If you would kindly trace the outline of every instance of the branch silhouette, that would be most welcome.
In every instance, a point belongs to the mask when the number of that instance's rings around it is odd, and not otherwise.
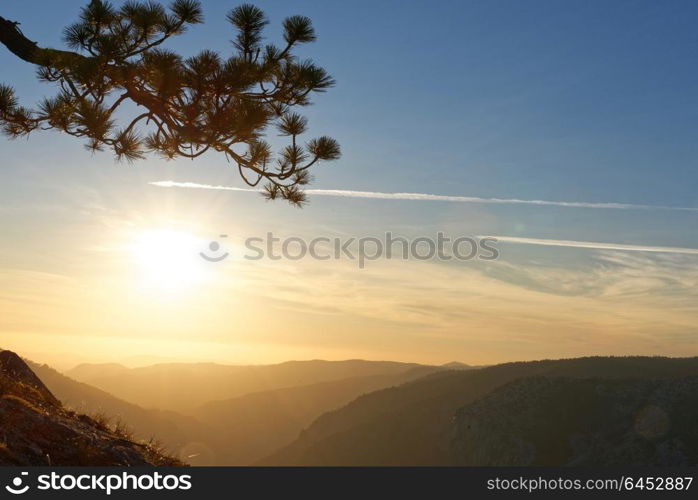
[[[234,31],[233,54],[226,59],[214,51],[205,50],[187,59],[162,46],[169,38],[184,34],[189,27],[203,22],[201,3],[194,0],[174,0],[167,9],[156,2],[128,1],[118,8],[103,0],[92,0],[81,12],[79,21],[63,30],[63,38],[69,50],[46,48],[27,38],[16,22],[0,17],[0,42],[17,57],[36,66],[39,80],[57,85],[58,93],[41,101],[34,110],[21,106],[11,86],[0,85],[0,124],[5,134],[11,137],[25,136],[36,130],[54,129],[85,140],[90,151],[112,150],[118,160],[130,162],[143,159],[148,152],[155,152],[166,158],[197,158],[210,151],[218,152],[237,165],[241,178],[251,187],[265,181],[263,193],[269,199],[282,198],[299,207],[307,200],[302,188],[311,181],[310,169],[323,161],[335,160],[340,157],[340,147],[334,139],[324,136],[300,143],[299,137],[307,131],[309,121],[295,110],[308,105],[312,94],[325,91],[336,83],[326,71],[309,60],[299,60],[294,54],[295,47],[316,39],[310,18],[294,15],[284,20],[284,45],[262,44],[263,31],[269,20],[259,8],[245,3],[235,8],[226,16]],[[291,143],[275,154],[264,136],[272,125]],[[133,110],[126,103],[136,104],[137,113],[122,125],[117,118]]]

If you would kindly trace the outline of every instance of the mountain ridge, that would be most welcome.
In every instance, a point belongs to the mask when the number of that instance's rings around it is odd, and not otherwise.
[[[189,414],[198,407],[210,401],[228,399],[250,393],[291,387],[360,376],[393,374],[427,365],[384,361],[349,360],[337,361],[318,360],[314,361],[292,361],[270,365],[226,365],[211,363],[167,363],[122,370],[102,376],[97,375],[86,377],[86,364],[78,371],[69,370],[66,375],[103,390],[120,398],[146,408],[157,408]],[[95,372],[100,373],[97,364]]]
[[[324,414],[313,422],[296,441],[258,462],[259,465],[375,465],[386,466],[409,465],[449,465],[454,463],[450,445],[453,428],[453,418],[459,408],[518,378],[537,376],[571,376],[579,378],[594,376],[614,378],[637,376],[648,378],[675,378],[698,375],[698,357],[684,358],[649,357],[598,357],[592,357],[507,363],[474,370],[445,371],[430,375],[394,388],[386,389],[360,397],[338,410]]]

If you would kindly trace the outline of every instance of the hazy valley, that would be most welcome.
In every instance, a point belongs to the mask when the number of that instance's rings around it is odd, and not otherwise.
[[[698,358],[602,357],[515,363],[476,368],[465,365],[433,366],[374,361],[299,361],[266,366],[231,366],[207,364],[167,364],[131,369],[116,365],[80,365],[65,375],[45,365],[29,362],[30,368],[66,410],[106,423],[109,431],[128,432],[135,442],[161,443],[163,451],[193,465],[513,465],[602,463],[606,464],[649,463],[662,465],[693,464],[697,462],[698,436],[691,423],[698,415]],[[9,425],[11,412],[4,405],[0,411],[3,426]],[[103,389],[112,387],[118,396]]]

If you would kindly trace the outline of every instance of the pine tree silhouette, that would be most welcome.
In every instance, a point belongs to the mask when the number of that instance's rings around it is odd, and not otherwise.
[[[234,29],[233,54],[226,59],[214,51],[204,50],[194,57],[186,58],[162,46],[169,38],[185,33],[189,27],[203,22],[201,3],[194,0],[176,0],[167,8],[155,2],[128,1],[118,8],[104,0],[92,0],[81,12],[79,21],[63,30],[64,40],[69,50],[43,48],[26,37],[16,23],[0,17],[0,41],[17,57],[38,66],[38,79],[58,86],[58,94],[45,99],[32,109],[20,105],[12,88],[0,84],[0,125],[9,137],[24,136],[36,130],[54,129],[85,140],[90,151],[112,150],[118,160],[133,162],[153,151],[169,159],[181,157],[194,159],[210,151],[219,152],[236,165],[243,180],[252,187],[264,181],[264,195],[269,199],[283,198],[296,205],[302,205],[306,199],[302,187],[310,182],[309,170],[320,162],[340,158],[340,147],[334,139],[324,136],[300,144],[299,137],[307,130],[308,120],[294,110],[309,104],[311,94],[325,91],[335,83],[327,71],[308,60],[300,60],[293,53],[298,45],[314,41],[316,37],[310,18],[292,15],[283,21],[284,45],[263,44],[263,29],[269,23],[263,11],[249,3],[236,7],[226,17]],[[291,143],[275,155],[263,136],[272,125]],[[134,110],[133,116],[122,125],[117,118]]]

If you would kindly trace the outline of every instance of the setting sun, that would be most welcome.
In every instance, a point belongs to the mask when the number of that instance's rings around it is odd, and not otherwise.
[[[129,249],[143,280],[143,286],[147,289],[154,289],[158,291],[179,292],[187,289],[194,284],[203,281],[205,277],[205,269],[198,252],[205,246],[200,239],[186,232],[162,229],[151,229],[142,231],[135,235]]]

